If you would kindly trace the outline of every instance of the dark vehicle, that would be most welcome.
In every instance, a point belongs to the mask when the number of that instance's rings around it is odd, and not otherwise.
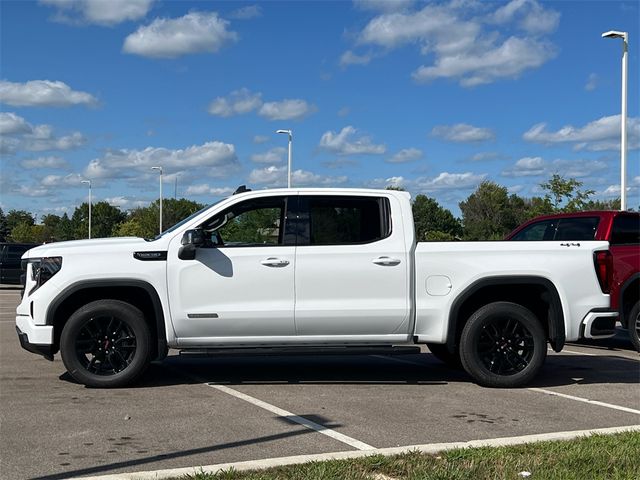
[[[630,337],[636,349],[640,353],[640,213],[624,211],[588,211],[537,217],[523,224],[507,236],[505,240],[536,241],[562,240],[572,241],[604,240],[610,243],[610,254],[597,254],[594,260],[597,266],[612,266],[614,271],[608,287],[611,298],[611,309],[619,311],[619,320],[624,328],[628,328]]]
[[[28,250],[39,245],[40,244],[14,243],[0,243],[0,284],[20,284],[21,268],[21,256]]]

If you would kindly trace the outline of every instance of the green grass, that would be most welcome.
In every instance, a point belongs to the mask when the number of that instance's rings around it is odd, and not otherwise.
[[[203,473],[182,477],[178,480],[322,480],[328,479],[373,480],[378,473],[399,480],[436,479],[451,480],[474,479],[521,479],[519,472],[526,471],[532,474],[528,479],[573,480],[610,479],[640,479],[640,432],[628,432],[614,435],[597,435],[569,441],[543,442],[509,447],[457,449],[435,455],[430,455],[414,452],[388,457],[378,455],[358,459],[315,462],[256,471],[239,472],[231,470],[212,475]]]

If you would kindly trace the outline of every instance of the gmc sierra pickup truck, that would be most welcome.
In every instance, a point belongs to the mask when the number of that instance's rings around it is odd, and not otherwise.
[[[601,260],[607,254],[608,242],[484,242],[416,243],[409,193],[396,191],[353,189],[282,189],[249,191],[241,187],[234,195],[203,209],[149,241],[141,238],[115,238],[55,243],[31,249],[22,257],[25,269],[24,297],[17,308],[16,329],[23,348],[51,359],[59,350],[66,369],[78,382],[95,387],[114,387],[129,384],[141,376],[150,361],[164,359],[169,349],[206,352],[212,349],[299,349],[303,352],[319,348],[384,347],[425,344],[441,359],[459,362],[477,383],[495,388],[525,385],[540,371],[549,347],[559,352],[567,340],[596,337],[617,312],[609,310],[609,265]]]

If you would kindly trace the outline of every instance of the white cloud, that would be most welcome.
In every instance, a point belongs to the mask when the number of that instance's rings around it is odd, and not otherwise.
[[[261,144],[266,143],[270,140],[270,137],[265,135],[255,135],[253,138],[253,143],[257,144]]]
[[[274,165],[259,169],[255,169],[250,173],[248,181],[253,184],[258,184],[272,187],[281,186],[285,186],[287,182],[287,172],[288,170],[286,166],[278,167]],[[348,176],[339,176],[335,177],[316,174],[312,172],[301,170],[296,170],[292,172],[292,184],[295,186],[329,186],[343,184],[348,181]]]
[[[610,167],[605,161],[599,160],[581,160],[583,159],[573,160],[558,159],[553,161],[550,167],[554,172],[562,173],[562,175],[568,178],[579,178],[588,177],[598,172],[606,170]]]
[[[337,114],[339,117],[343,117],[347,116],[350,112],[350,108],[345,106],[345,107],[340,108],[337,113]]]
[[[339,65],[345,67],[351,65],[368,65],[374,56],[370,53],[359,55],[350,50],[346,50],[340,57]]]
[[[47,175],[41,179],[40,184],[45,187],[73,186],[78,187],[82,186],[81,181],[85,179],[81,175],[76,173],[72,173],[65,176],[57,175]]]
[[[136,20],[145,16],[150,9],[154,0],[40,0],[41,4],[52,6],[57,9],[57,13],[53,20],[69,23],[86,23],[104,25],[113,25],[130,20]]]
[[[431,57],[433,61],[414,70],[413,77],[417,82],[425,82],[440,78],[456,78],[462,86],[469,87],[493,82],[501,78],[516,78],[526,70],[539,67],[556,55],[556,48],[543,36],[558,28],[559,14],[553,10],[544,8],[534,0],[516,0],[510,4],[499,8],[495,12],[487,14],[487,9],[472,2],[451,2],[447,4],[429,4],[418,10],[408,10],[383,13],[371,19],[357,37],[356,44],[381,47],[383,53],[405,45],[418,45],[422,54]],[[497,23],[508,25],[513,22],[523,32],[505,39],[495,28]],[[480,10],[480,14],[474,16],[475,10]]]
[[[480,142],[494,139],[495,135],[491,129],[476,127],[468,124],[461,123],[453,125],[440,125],[433,128],[431,132],[432,136],[448,141],[465,143],[470,142]]]
[[[197,185],[192,185],[187,188],[186,193],[187,195],[200,196],[206,195],[209,196],[219,197],[231,195],[235,189],[228,187],[212,187],[207,184],[195,184]]]
[[[595,151],[610,150],[620,150],[620,115],[605,116],[582,127],[565,126],[555,132],[547,130],[547,123],[536,124],[523,134],[523,139],[530,142],[546,144],[573,143],[576,150],[591,150]],[[628,149],[634,149],[640,148],[640,117],[632,117],[627,119]]]
[[[262,9],[259,5],[255,4],[242,7],[233,11],[229,14],[229,18],[241,20],[256,18],[262,16]]]
[[[61,157],[51,156],[41,157],[33,159],[26,159],[21,161],[21,166],[26,169],[43,169],[47,168],[52,169],[60,169],[68,167],[68,162]]]
[[[338,134],[332,131],[328,131],[323,134],[320,140],[319,147],[339,155],[353,155],[364,154],[379,155],[386,153],[386,146],[382,144],[374,144],[369,136],[357,136],[357,130],[351,126],[345,126]]]
[[[25,133],[30,133],[32,130],[32,126],[23,118],[12,112],[0,112],[0,135],[11,135]]]
[[[285,154],[287,153],[287,149],[283,147],[275,147],[265,152],[251,155],[251,161],[258,163],[264,163],[273,164],[282,162]]]
[[[556,30],[559,24],[560,17],[560,13],[556,11],[543,8],[536,0],[512,0],[511,2],[497,9],[493,15],[493,21],[499,24],[516,21],[518,26],[529,33],[536,34],[544,34],[551,33]]]
[[[541,176],[546,173],[547,166],[544,160],[540,157],[525,157],[518,160],[512,168],[502,171],[502,176],[509,177]]]
[[[414,3],[414,0],[353,0],[354,6],[359,9],[364,10],[383,11],[388,12],[400,10],[404,9],[410,6]]]
[[[139,27],[137,31],[126,37],[123,47],[123,52],[154,58],[174,58],[184,55],[205,52],[217,52],[227,43],[237,40],[238,36],[235,32],[228,30],[229,22],[219,17],[216,12],[191,12],[182,17],[171,19],[158,18],[148,25]]]
[[[260,109],[258,114],[270,120],[299,120],[315,112],[317,109],[315,105],[309,104],[304,100],[298,99],[286,99],[281,101],[269,102],[264,103]]]
[[[556,50],[551,44],[527,38],[510,37],[499,46],[480,52],[470,52],[453,56],[443,56],[437,59],[433,66],[421,66],[412,75],[415,80],[421,83],[440,78],[460,78],[460,84],[465,87],[470,87],[483,84],[491,83],[502,77],[516,78],[525,70],[539,67],[556,55]]]
[[[186,169],[209,168],[209,175],[219,177],[228,176],[237,169],[238,163],[234,145],[215,141],[180,149],[172,149],[153,147],[148,147],[142,150],[117,150],[108,152],[101,158],[92,160],[85,169],[84,174],[87,178],[95,179],[112,178],[125,178],[136,172],[149,173],[152,166],[162,165],[166,170],[175,169]]]
[[[97,99],[92,95],[85,92],[72,90],[68,85],[60,81],[39,80],[29,81],[25,83],[17,83],[2,80],[0,83],[0,101],[9,105],[16,106],[29,106],[62,107],[77,105],[96,105]]]
[[[55,136],[52,126],[44,124],[35,126],[29,123],[23,118],[11,112],[0,112],[0,151],[4,154],[11,154],[21,151],[38,151],[67,150],[76,148],[86,143],[85,137],[79,132],[73,132],[69,135],[60,137]]]
[[[11,191],[20,195],[20,196],[35,197],[41,197],[50,196],[54,194],[48,187],[35,185],[28,186],[26,185],[22,185],[17,188]]]
[[[212,101],[207,111],[212,115],[224,117],[248,113],[259,108],[262,104],[261,93],[253,93],[245,87],[232,92],[226,97],[218,97]]]
[[[427,192],[431,192],[447,190],[466,190],[475,188],[479,184],[486,178],[487,174],[475,174],[471,172],[457,173],[442,172],[437,177],[429,179],[416,179],[416,186],[422,191]]]
[[[387,162],[392,163],[404,163],[414,161],[422,157],[423,153],[422,150],[415,148],[407,148],[399,151],[387,160]]]
[[[588,77],[587,81],[584,87],[585,91],[592,91],[596,89],[598,84],[599,79],[597,74],[593,73],[590,73]]]
[[[470,159],[470,160],[475,162],[496,160],[504,158],[504,156],[497,152],[481,152],[474,154]]]
[[[103,198],[103,201],[107,202],[109,205],[117,207],[124,210],[129,210],[140,207],[145,207],[149,205],[149,200],[141,200],[134,197],[126,196],[115,196]]]

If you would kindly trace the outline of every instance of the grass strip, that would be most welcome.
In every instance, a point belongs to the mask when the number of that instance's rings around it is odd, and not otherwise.
[[[356,459],[323,461],[273,468],[265,470],[240,472],[231,470],[211,474],[203,473],[184,476],[177,480],[322,480],[330,479],[371,480],[385,479],[402,480],[523,479],[576,480],[597,479],[617,480],[626,479],[640,479],[640,432],[626,432],[612,435],[597,435],[566,441],[551,441],[505,447],[490,447],[458,449],[431,455],[413,452],[387,457],[379,455]],[[527,471],[530,476],[520,474]]]

